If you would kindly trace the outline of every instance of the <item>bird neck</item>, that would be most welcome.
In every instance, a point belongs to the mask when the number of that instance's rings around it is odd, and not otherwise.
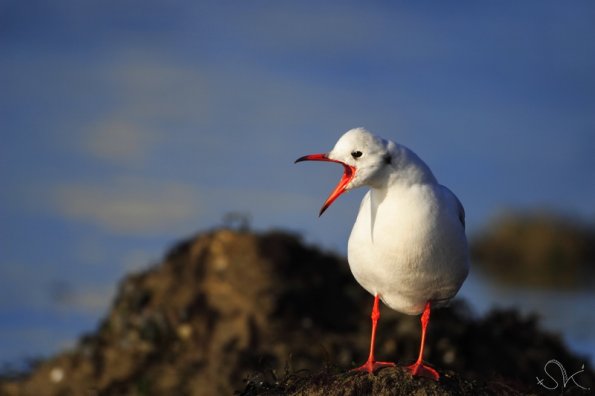
[[[438,184],[437,180],[428,166],[421,158],[411,150],[403,145],[395,144],[392,155],[392,168],[388,178],[388,185],[403,185],[426,184]]]

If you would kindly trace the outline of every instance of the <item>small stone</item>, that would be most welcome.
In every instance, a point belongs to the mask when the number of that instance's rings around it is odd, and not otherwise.
[[[192,334],[193,330],[191,325],[187,324],[183,324],[177,327],[177,333],[180,339],[185,340],[189,339]]]
[[[312,319],[308,317],[303,317],[301,320],[301,324],[302,328],[306,329],[310,329],[312,327],[313,323]]]
[[[50,380],[54,383],[59,383],[63,380],[64,376],[64,371],[63,369],[58,367],[54,367],[50,372]]]
[[[451,348],[450,350],[446,352],[443,356],[443,361],[444,363],[449,364],[453,363],[455,360],[455,353]]]

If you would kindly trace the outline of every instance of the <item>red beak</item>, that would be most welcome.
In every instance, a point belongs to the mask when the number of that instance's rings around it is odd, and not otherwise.
[[[325,211],[340,195],[346,191],[346,187],[355,175],[356,168],[337,160],[330,159],[327,154],[311,154],[299,158],[294,162],[296,163],[304,161],[316,161],[335,162],[343,165],[344,169],[344,173],[341,179],[329,196],[323,205],[319,213],[320,217]]]

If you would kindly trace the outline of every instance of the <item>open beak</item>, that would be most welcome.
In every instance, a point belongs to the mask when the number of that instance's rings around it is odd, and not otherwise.
[[[325,211],[340,195],[346,191],[346,187],[351,181],[355,175],[356,168],[337,160],[330,159],[327,154],[311,154],[299,158],[294,162],[296,163],[304,161],[316,161],[335,162],[343,165],[344,169],[344,173],[341,179],[329,196],[323,205],[319,213],[320,217]]]

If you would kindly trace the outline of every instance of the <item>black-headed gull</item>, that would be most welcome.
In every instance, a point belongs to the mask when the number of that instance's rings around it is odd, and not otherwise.
[[[378,306],[379,299],[394,310],[411,315],[421,314],[421,340],[418,361],[407,367],[413,375],[421,375],[438,380],[439,376],[436,370],[422,363],[426,331],[430,316],[430,308],[445,304],[455,296],[467,276],[469,267],[468,249],[465,231],[465,214],[462,204],[447,187],[440,185],[427,165],[412,151],[404,146],[376,136],[362,128],[355,128],[345,133],[329,153],[304,156],[295,161],[327,161],[341,163],[345,170],[340,181],[321,208],[320,215],[343,193],[357,187],[366,186],[370,188],[362,202],[348,242],[348,259],[351,271],[359,284],[375,297],[372,312],[372,327],[370,353],[367,362],[355,370],[371,372],[378,368],[395,365],[390,362],[380,362],[374,360],[374,345],[377,322],[380,316]]]

